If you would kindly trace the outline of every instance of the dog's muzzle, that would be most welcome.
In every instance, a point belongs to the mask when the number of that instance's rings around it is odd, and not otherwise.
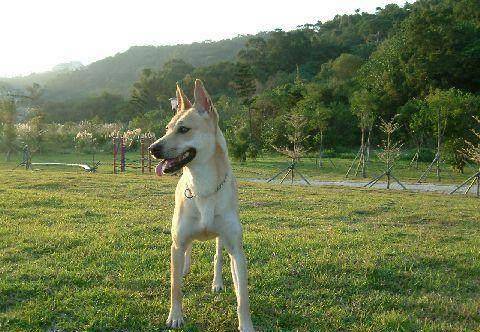
[[[155,158],[162,160],[159,163],[156,167],[156,173],[159,177],[164,174],[173,173],[179,170],[190,162],[195,158],[196,152],[195,148],[190,148],[181,154],[173,158],[167,158],[162,159],[162,152],[162,149],[157,150],[157,155],[152,149],[151,152]]]
[[[162,159],[163,145],[158,143],[153,143],[155,144],[150,145],[150,147],[148,148],[151,154],[157,159]]]

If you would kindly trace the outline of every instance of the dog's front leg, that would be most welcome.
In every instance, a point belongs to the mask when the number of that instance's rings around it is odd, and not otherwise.
[[[180,327],[183,323],[182,300],[182,271],[184,262],[185,254],[185,246],[179,245],[174,242],[171,247],[171,305],[169,315],[167,321],[167,326],[172,328],[176,328]]]
[[[185,253],[185,257],[183,271],[183,276],[187,275],[190,271],[191,263],[191,261],[192,243],[193,245],[192,241],[187,247]]]
[[[223,257],[222,252],[223,246],[222,241],[220,237],[216,237],[216,253],[214,257],[214,276],[212,286],[212,291],[215,292],[220,292],[224,287],[222,277],[222,273]]]
[[[231,264],[233,268],[232,273],[232,279],[237,281],[236,289],[237,301],[237,311],[239,322],[239,332],[254,332],[253,324],[252,323],[250,314],[248,293],[247,284],[247,276],[246,259],[241,244],[239,249],[234,250],[230,256],[233,262],[232,264]]]
[[[225,241],[225,247],[230,255],[231,263],[231,271],[236,293],[237,301],[237,311],[239,322],[239,332],[255,332],[253,326],[250,313],[248,292],[247,283],[247,271],[246,260],[243,248],[241,227],[239,223],[237,230],[232,229],[232,233],[227,235]]]

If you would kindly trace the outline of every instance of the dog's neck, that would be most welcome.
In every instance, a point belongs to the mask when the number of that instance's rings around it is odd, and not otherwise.
[[[220,130],[218,128],[215,150],[212,156],[204,162],[200,163],[191,163],[184,167],[184,176],[186,176],[187,184],[192,192],[197,196],[208,196],[214,194],[221,183],[225,181],[226,177],[231,176],[231,168],[228,156],[225,140]]]

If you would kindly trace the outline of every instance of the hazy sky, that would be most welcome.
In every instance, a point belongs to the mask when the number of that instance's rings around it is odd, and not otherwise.
[[[376,7],[382,7],[389,3],[403,4],[405,0],[337,0],[333,1],[311,0],[240,0],[233,1],[203,0],[190,1],[138,0],[131,1],[88,0],[15,0],[0,2],[0,76],[11,76],[49,70],[56,64],[76,60],[86,64],[123,51],[134,45],[158,45],[187,43],[206,40],[216,40],[233,37],[239,34],[252,34],[277,28],[291,29],[301,24],[331,19],[335,14],[352,13],[358,8],[362,11],[374,12]]]

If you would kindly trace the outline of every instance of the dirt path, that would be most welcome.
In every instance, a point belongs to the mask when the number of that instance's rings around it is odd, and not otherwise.
[[[417,192],[433,192],[447,194],[456,188],[458,184],[442,184],[420,183],[403,183],[407,190]],[[313,186],[340,186],[361,188],[370,180],[362,181],[331,181],[309,180]],[[371,188],[382,189],[386,189],[386,182],[379,181]],[[251,178],[246,178],[243,180],[255,182],[266,183],[267,179]],[[394,190],[404,190],[396,183],[391,183],[390,188]],[[469,195],[476,195],[477,191],[476,185],[469,190]],[[306,185],[305,181],[294,180],[293,185]],[[467,187],[465,186],[457,190],[456,194],[463,194]],[[291,185],[291,182],[286,180],[282,185]],[[280,184],[280,180],[274,181],[272,183]]]

